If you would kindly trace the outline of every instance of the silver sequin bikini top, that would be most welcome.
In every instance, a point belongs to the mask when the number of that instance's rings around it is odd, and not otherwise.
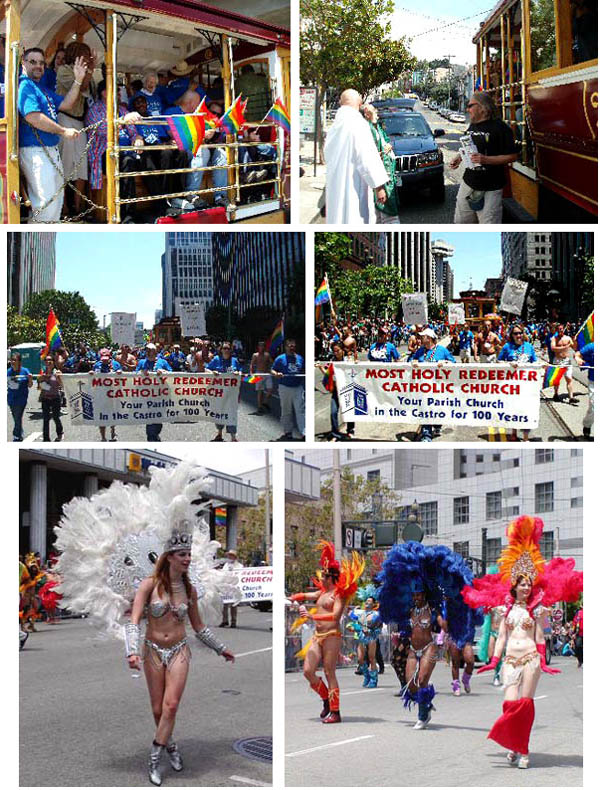
[[[166,602],[158,600],[150,603],[149,608],[150,615],[155,618],[159,618],[164,616],[170,612],[180,621],[184,621],[187,615],[188,609],[188,603],[182,603],[177,606],[172,605],[169,600]]]

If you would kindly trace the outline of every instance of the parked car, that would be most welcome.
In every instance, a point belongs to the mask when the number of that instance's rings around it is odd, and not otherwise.
[[[465,116],[459,113],[454,112],[450,114],[449,119],[451,122],[462,123],[466,123],[466,119]]]
[[[373,101],[372,103],[379,111],[384,110],[413,110],[416,100],[411,98],[405,98],[395,97],[393,98],[381,99]]]
[[[420,188],[429,188],[433,199],[438,202],[443,202],[445,198],[445,191],[442,154],[434,139],[445,134],[443,128],[432,131],[422,114],[410,111],[392,112],[386,110],[380,112],[379,119],[389,138],[396,157],[396,169],[402,180],[402,189]]]

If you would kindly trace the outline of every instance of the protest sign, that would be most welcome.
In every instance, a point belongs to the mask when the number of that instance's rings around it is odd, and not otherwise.
[[[505,283],[502,294],[500,304],[500,310],[506,312],[517,315],[521,315],[524,301],[528,285],[528,283],[514,278],[508,277]]]
[[[411,294],[402,294],[403,319],[406,324],[426,324],[428,320],[427,307],[427,293],[415,293]]]
[[[237,425],[238,399],[241,376],[230,374],[224,375],[207,371],[203,373],[181,373],[159,371],[107,374],[96,373],[65,375],[63,380],[71,414],[71,420],[74,425],[135,425],[151,423],[208,421],[226,425]]]
[[[178,309],[181,325],[181,333],[183,337],[198,337],[206,334],[205,312],[203,304],[198,304],[194,305],[180,305]]]
[[[111,314],[111,339],[114,344],[127,345],[134,348],[135,342],[136,320],[136,313],[115,312]]]
[[[252,603],[260,601],[267,601],[273,599],[273,568],[270,566],[261,566],[238,569],[228,571],[238,577],[238,586],[242,594],[242,603]],[[223,603],[231,603],[232,599],[226,599]]]
[[[539,422],[540,390],[544,377],[544,367],[532,365],[517,366],[497,364],[493,365],[478,364],[464,365],[450,363],[442,366],[433,364],[335,363],[334,370],[341,411],[346,421],[359,422],[396,422],[461,426],[490,426],[525,429],[536,428]]]
[[[448,304],[448,322],[449,326],[461,325],[465,323],[465,310],[463,304]]]

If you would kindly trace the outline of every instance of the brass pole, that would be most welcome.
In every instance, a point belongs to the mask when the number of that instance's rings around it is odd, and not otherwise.
[[[107,125],[106,175],[107,185],[107,218],[109,225],[119,222],[120,211],[116,205],[116,193],[115,158],[119,154],[115,149],[115,133],[116,127],[115,123],[116,111],[116,38],[115,34],[116,22],[116,14],[112,11],[105,11],[106,50],[105,56],[106,72],[106,81],[107,95],[106,99]]]
[[[19,173],[20,174],[18,146],[18,88],[20,52],[21,0],[13,0],[6,11],[6,52],[7,58],[6,81],[5,114],[7,120],[6,131],[6,196],[8,215],[7,220],[8,224],[20,224],[20,203],[12,199],[13,194],[20,195]]]

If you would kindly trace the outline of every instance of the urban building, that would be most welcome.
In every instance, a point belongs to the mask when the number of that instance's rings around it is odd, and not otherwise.
[[[7,261],[7,292],[8,304],[16,308],[19,313],[33,294],[55,289],[56,265],[56,232],[37,232],[22,231],[8,234]]]
[[[285,454],[285,495],[286,503],[296,503],[308,501],[318,501],[320,497],[321,476],[323,472],[318,465],[307,463],[295,453],[286,449]]]
[[[453,299],[454,275],[449,260],[454,254],[455,247],[442,239],[436,239],[431,244],[431,253],[433,257],[434,301],[439,303],[448,302]]]
[[[540,281],[551,281],[553,276],[551,233],[501,232],[502,276],[504,281],[508,277],[519,279],[533,278]]]
[[[436,299],[437,289],[434,268],[434,260],[431,248],[430,232],[396,232],[388,234],[387,247],[387,265],[395,267],[403,278],[411,282],[415,292],[426,292],[431,301],[441,301]]]
[[[487,296],[499,302],[501,297],[502,292],[503,284],[502,278],[487,278],[484,285],[484,291]]]
[[[161,259],[162,271],[162,318],[170,318],[177,315],[179,306],[203,304],[206,310],[213,302],[213,257],[212,232],[169,232],[165,233],[166,247]]]
[[[368,265],[373,265],[384,266],[386,263],[386,251],[388,238],[388,234],[381,232],[374,232],[362,233],[354,232],[349,234],[351,241],[351,250],[349,255],[341,263],[341,267],[345,269],[356,270],[364,269]]]
[[[584,320],[587,316],[581,314],[584,260],[588,256],[592,256],[594,252],[594,234],[581,232],[560,232],[551,234],[552,260],[552,277],[555,285],[560,289],[561,307],[565,316],[574,319]]]
[[[305,234],[293,232],[250,232],[230,233],[212,233],[212,250],[214,293],[214,303],[231,308],[242,316],[252,308],[265,307],[283,311],[288,307],[290,291],[295,282],[304,283],[305,245]]]

